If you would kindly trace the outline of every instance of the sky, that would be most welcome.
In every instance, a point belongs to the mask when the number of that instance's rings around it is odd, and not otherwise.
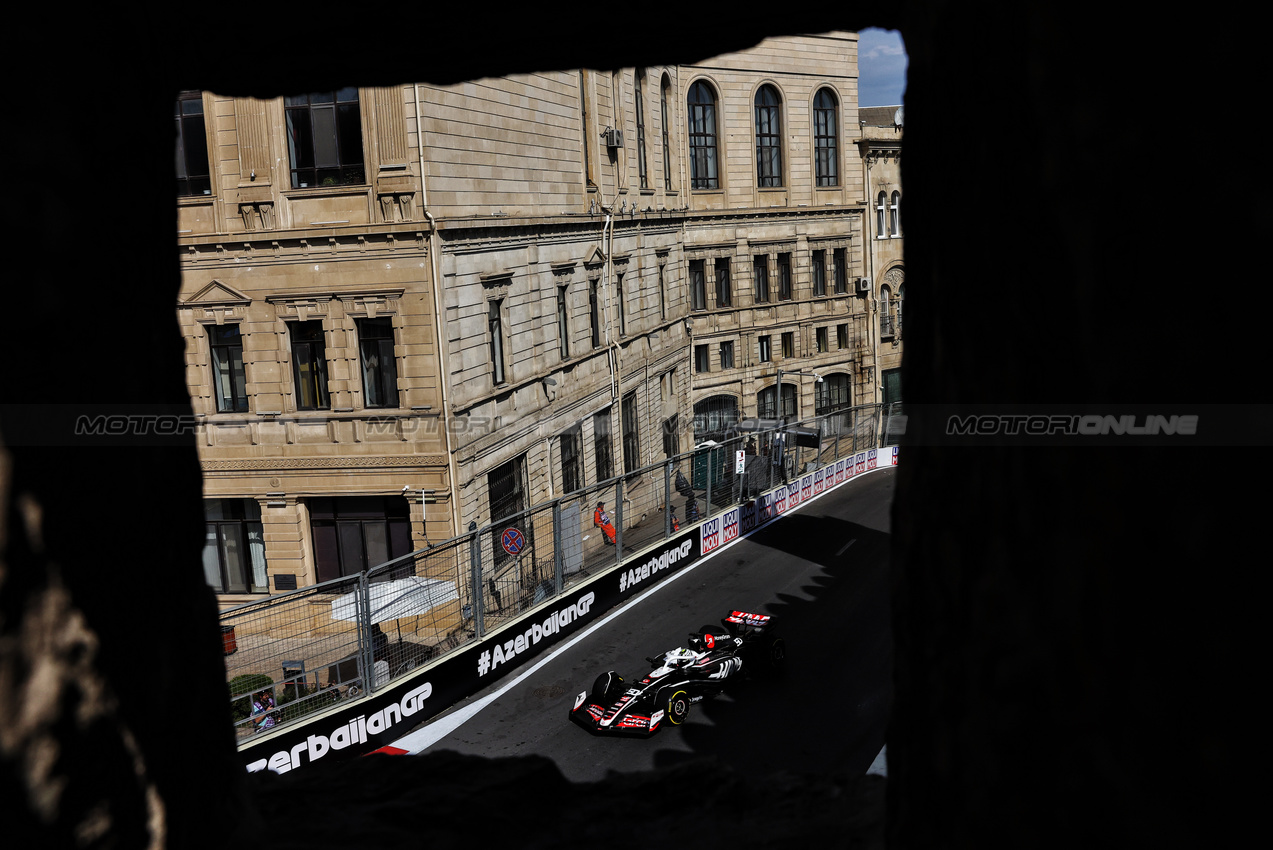
[[[875,106],[891,106],[903,104],[907,57],[899,31],[872,28],[859,31],[859,105],[864,107]]]

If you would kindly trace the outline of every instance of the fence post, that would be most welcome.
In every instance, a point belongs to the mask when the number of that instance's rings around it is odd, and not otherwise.
[[[554,595],[558,596],[562,593],[564,578],[563,569],[560,500],[553,502],[552,510],[553,545],[554,549]]]
[[[712,514],[712,483],[714,475],[715,452],[715,448],[708,447],[707,452],[707,466],[705,500],[705,509],[699,518],[704,519],[710,518]]]
[[[672,534],[672,524],[671,520],[672,512],[671,481],[671,471],[674,464],[670,459],[663,469],[665,473],[664,478],[665,502],[664,506],[665,532],[665,540],[670,538]]]
[[[623,485],[624,479],[621,477],[616,480],[615,491],[615,514],[616,536],[615,542],[616,562],[622,562],[623,533]]]
[[[358,591],[359,607],[358,630],[359,652],[363,668],[363,684],[365,693],[371,693],[375,690],[374,657],[372,650],[371,629],[371,609],[369,595],[369,583],[366,570],[358,574]]]
[[[470,539],[471,580],[474,629],[475,638],[480,639],[484,636],[483,613],[483,589],[481,581],[481,561],[479,535],[474,531]]]

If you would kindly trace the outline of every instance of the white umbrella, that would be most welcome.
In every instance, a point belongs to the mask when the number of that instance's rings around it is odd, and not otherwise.
[[[413,576],[402,579],[370,583],[368,590],[371,624],[422,614],[436,607],[459,599],[456,587],[452,582]],[[332,603],[332,618],[355,622],[359,616],[358,591],[339,596]]]

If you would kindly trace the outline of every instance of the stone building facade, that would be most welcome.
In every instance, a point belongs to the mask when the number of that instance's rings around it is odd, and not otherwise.
[[[880,401],[890,405],[902,403],[901,367],[903,348],[903,309],[905,293],[905,277],[901,213],[902,193],[900,164],[903,126],[903,108],[898,106],[864,108],[859,111],[861,134],[858,144],[861,154],[870,209],[867,234],[870,288],[874,311],[878,316],[877,333],[879,380],[877,388]]]
[[[779,37],[696,65],[536,73],[443,86],[418,84],[256,99],[189,91],[177,103],[181,291],[177,308],[187,340],[187,377],[200,430],[208,524],[207,575],[225,605],[347,574],[686,450],[734,418],[800,416],[875,400],[876,362],[867,195],[872,177],[859,144],[855,34]]]

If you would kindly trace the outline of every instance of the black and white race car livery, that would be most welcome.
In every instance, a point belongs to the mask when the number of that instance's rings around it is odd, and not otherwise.
[[[722,626],[705,626],[690,635],[687,645],[647,659],[654,667],[645,677],[629,684],[613,670],[599,675],[590,690],[577,695],[569,718],[591,731],[602,734],[651,735],[663,725],[681,725],[687,718],[692,704],[719,694],[742,677],[760,673],[780,671],[785,659],[785,643],[775,633],[773,618],[767,615],[733,611],[721,621]]]

